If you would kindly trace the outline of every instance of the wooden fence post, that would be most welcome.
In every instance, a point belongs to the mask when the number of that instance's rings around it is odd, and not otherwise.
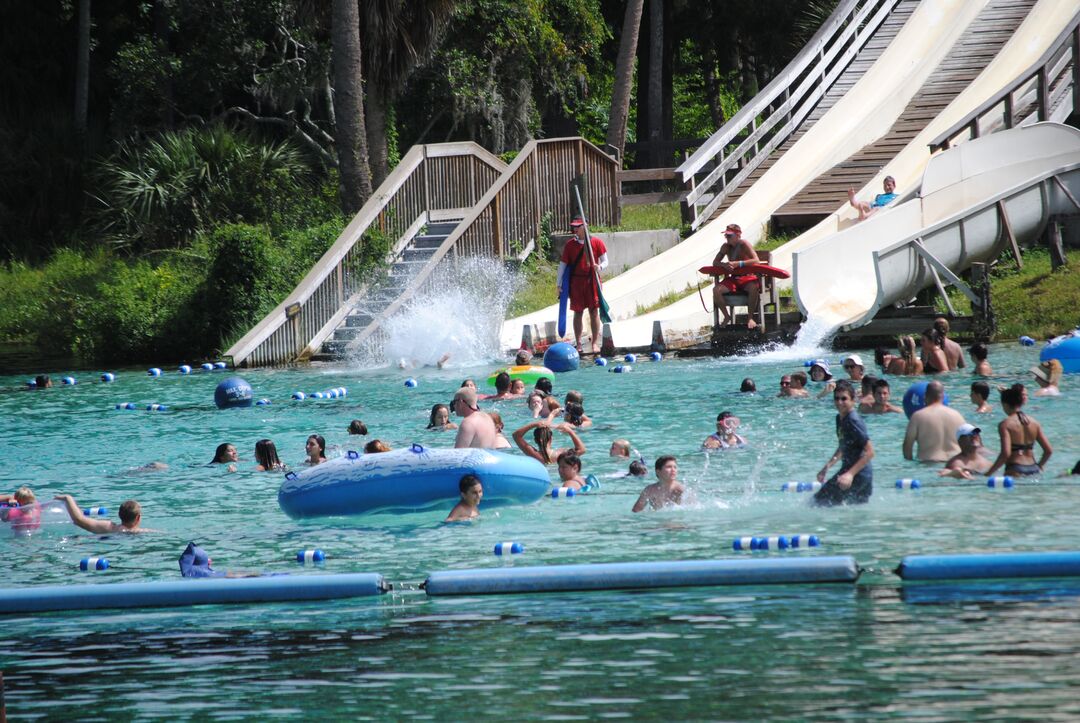
[[[972,332],[977,340],[990,340],[996,331],[996,320],[992,309],[990,291],[990,283],[988,275],[988,267],[986,263],[973,263],[971,267],[971,288],[978,296],[980,300],[978,304],[972,304],[973,314]]]
[[[1050,216],[1046,230],[1046,238],[1049,249],[1052,271],[1066,265],[1066,258],[1062,242],[1062,237],[1059,217],[1055,215]]]

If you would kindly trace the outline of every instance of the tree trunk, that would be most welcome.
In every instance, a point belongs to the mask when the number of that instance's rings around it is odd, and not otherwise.
[[[377,188],[388,175],[388,153],[387,138],[388,116],[388,104],[381,90],[373,79],[369,78],[367,82],[366,107],[366,131],[372,187]]]
[[[74,116],[73,121],[75,132],[81,146],[85,145],[88,122],[89,59],[90,51],[91,16],[91,0],[79,0],[78,7],[78,32],[76,66],[75,83]]]
[[[622,161],[625,145],[632,83],[634,72],[634,64],[643,10],[644,0],[628,0],[624,18],[615,72],[606,143],[617,150],[617,157]]]
[[[716,60],[714,48],[709,47],[703,54],[703,74],[706,100],[709,109],[714,131],[720,128],[724,122],[723,111],[720,103],[719,86],[716,74]]]
[[[648,78],[649,93],[648,112],[648,142],[652,144],[649,155],[652,167],[659,167],[661,154],[658,144],[662,136],[663,110],[663,90],[664,0],[650,0],[650,42]]]
[[[167,58],[171,53],[169,18],[169,4],[164,0],[156,0],[153,9],[154,30],[155,38],[162,56]],[[175,127],[175,95],[173,74],[171,69],[164,82],[164,87],[162,88],[163,100],[161,111],[161,122],[164,127],[171,130]]]
[[[341,183],[340,193],[342,209],[349,214],[356,213],[370,196],[372,192],[365,127],[362,79],[358,0],[333,0],[332,49],[338,123],[335,132]]]

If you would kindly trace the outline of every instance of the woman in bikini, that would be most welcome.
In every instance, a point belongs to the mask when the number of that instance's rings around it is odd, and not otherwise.
[[[1023,412],[1024,394],[1019,384],[1000,391],[1002,406],[1007,416],[998,426],[1001,445],[1001,451],[986,475],[990,476],[1003,466],[1007,475],[1020,476],[1040,475],[1053,450],[1038,422]],[[1042,451],[1039,461],[1035,462],[1033,451],[1036,442]]]
[[[944,348],[944,339],[938,330],[931,328],[922,333],[922,358],[923,370],[925,374],[935,374],[949,371],[949,363]]]
[[[917,357],[915,351],[915,342],[912,336],[900,336],[897,341],[900,352],[899,356],[889,354],[881,347],[875,353],[875,360],[882,367],[883,373],[899,375],[919,375],[923,373],[923,364]]]

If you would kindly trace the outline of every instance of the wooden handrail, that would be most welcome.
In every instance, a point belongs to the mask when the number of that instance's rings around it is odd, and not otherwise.
[[[572,215],[569,186],[571,179],[583,174],[587,176],[586,200],[591,222],[600,225],[616,225],[619,220],[618,162],[585,139],[575,137],[529,141],[496,183],[492,184],[451,235],[447,237],[395,301],[391,304],[348,345],[352,348],[360,347],[376,333],[386,321],[429,284],[437,267],[451,251],[455,257],[475,255],[513,258],[518,256],[513,247],[516,241],[523,249],[537,238],[542,217],[549,211],[556,215],[553,224],[568,228]]]
[[[967,131],[969,138],[977,138],[980,132],[979,121],[991,114],[994,109],[1003,104],[1004,128],[1012,128],[1015,124],[1014,113],[1015,109],[1014,94],[1034,80],[1038,86],[1036,92],[1036,110],[1039,121],[1049,118],[1050,91],[1049,86],[1056,76],[1053,68],[1067,52],[1071,57],[1074,112],[1080,109],[1080,11],[1078,11],[1040,58],[1019,74],[1013,82],[981,104],[934,139],[928,144],[931,152],[948,149],[956,137]]]
[[[339,313],[346,300],[364,288],[363,280],[354,276],[359,270],[361,240],[372,227],[395,238],[416,224],[420,216],[434,210],[470,207],[506,167],[505,163],[475,143],[461,142],[413,146],[346,227],[334,243],[288,297],[238,341],[226,353],[237,366],[256,364],[279,364],[294,361],[318,336],[326,334],[326,328]],[[454,183],[439,183],[453,178]]]
[[[741,182],[798,128],[818,100],[852,60],[899,0],[843,0],[803,49],[784,70],[676,169],[684,183],[688,183],[711,163],[714,167],[688,194],[686,202],[696,208],[697,201],[707,194],[713,197],[700,214],[694,211],[691,226],[697,229],[723,201],[729,188]],[[737,175],[729,180],[726,175],[737,168]],[[739,143],[734,149],[727,149],[732,143]]]

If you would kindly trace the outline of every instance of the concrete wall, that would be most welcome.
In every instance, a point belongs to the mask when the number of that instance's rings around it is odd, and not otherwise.
[[[603,240],[608,250],[609,265],[602,275],[605,279],[618,275],[652,257],[677,245],[680,241],[679,232],[675,229],[601,233],[594,234]],[[570,239],[569,235],[553,236],[553,247],[556,258],[560,257],[565,243]]]

